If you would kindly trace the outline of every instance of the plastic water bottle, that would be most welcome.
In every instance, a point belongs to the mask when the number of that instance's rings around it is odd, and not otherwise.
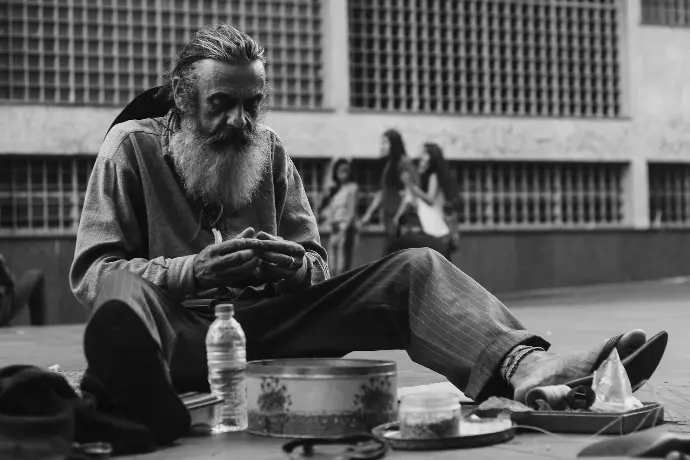
[[[231,303],[221,303],[216,305],[215,310],[216,320],[211,324],[206,337],[208,372],[208,379],[212,393],[224,399],[220,411],[220,419],[212,432],[219,433],[244,430],[248,427],[246,381],[246,340],[244,332],[240,325],[234,318],[234,309]]]

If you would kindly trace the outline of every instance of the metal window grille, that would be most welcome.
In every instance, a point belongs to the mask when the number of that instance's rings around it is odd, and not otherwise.
[[[611,118],[621,115],[621,95],[619,41],[618,0],[428,0],[349,0],[349,24],[351,105],[357,108],[388,111],[499,115],[593,117]]]
[[[623,222],[624,194],[622,184],[625,164],[589,163],[487,162],[453,162],[455,173],[459,186],[461,207],[458,219],[464,228],[524,228],[557,227],[564,228],[620,226]]]
[[[649,163],[648,168],[649,198],[649,209],[650,217],[653,226],[690,226],[690,164]]]
[[[684,27],[690,27],[690,0],[641,0],[642,20],[642,24]]]
[[[21,156],[0,156],[0,234],[76,234],[86,189],[95,158],[80,156],[41,157],[21,155]]]
[[[233,24],[248,32],[266,47],[267,69],[272,87],[272,106],[276,108],[321,108],[323,98],[322,75],[322,0],[141,0],[72,0],[68,1],[46,0],[6,0],[0,3],[0,100],[97,105],[124,105],[140,92],[160,83],[163,70],[168,68],[180,46],[202,27],[221,21]]]
[[[458,182],[461,207],[459,218],[463,228],[471,229],[520,228],[569,228],[618,226],[622,224],[624,195],[622,184],[625,165],[601,163],[547,163],[451,161],[452,172]],[[77,229],[86,189],[95,157],[42,157],[21,155],[0,157],[0,234],[75,234]],[[651,212],[667,223],[685,224],[690,220],[690,165],[653,165],[650,169]],[[381,160],[357,159],[353,162],[354,177],[361,190],[358,215],[362,215],[379,189],[382,164]],[[295,158],[294,163],[300,174],[313,210],[322,192],[329,159]],[[381,213],[375,218],[368,230],[382,230]]]
[[[315,213],[323,190],[325,177],[329,164],[329,160],[322,158],[291,158],[294,164],[301,177],[305,191],[309,200],[310,206]]]
[[[624,198],[623,181],[626,165],[617,163],[576,163],[469,161],[450,160],[451,174],[458,183],[460,209],[458,218],[463,229],[519,229],[617,227],[624,224]],[[354,179],[361,189],[357,212],[362,217],[379,189],[383,164],[381,160],[369,159],[354,159],[353,164]],[[325,173],[328,167],[327,159],[293,159],[302,178],[313,209],[323,188]],[[373,217],[369,231],[382,231],[382,211]]]
[[[331,160],[322,158],[292,158],[294,164],[300,174],[308,198],[313,211],[316,212],[325,186],[326,176],[329,170]],[[380,187],[380,177],[383,163],[379,160],[361,159],[354,159],[352,172],[354,181],[359,185],[359,202],[357,206],[357,215],[363,215]],[[376,230],[382,228],[381,219],[381,212],[373,217],[370,230]]]

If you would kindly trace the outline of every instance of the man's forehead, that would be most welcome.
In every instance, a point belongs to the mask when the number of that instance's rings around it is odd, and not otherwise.
[[[257,60],[247,64],[230,64],[225,62],[209,59],[200,62],[197,68],[200,76],[199,83],[202,90],[211,91],[215,89],[222,89],[241,92],[252,91],[259,91],[263,90],[266,78],[264,64]]]

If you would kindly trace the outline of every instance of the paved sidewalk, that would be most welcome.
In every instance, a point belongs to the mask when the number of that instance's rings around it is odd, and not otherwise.
[[[552,351],[565,352],[578,350],[597,344],[611,336],[640,326],[651,335],[661,330],[669,331],[669,345],[663,362],[647,386],[635,395],[642,401],[659,401],[666,407],[667,430],[690,433],[690,368],[687,357],[690,346],[690,283],[682,279],[664,282],[642,283],[561,290],[549,293],[533,293],[529,296],[509,296],[506,301],[528,329],[542,335],[553,343]],[[0,366],[23,363],[45,366],[59,363],[64,369],[84,366],[81,348],[82,325],[40,328],[19,328],[0,330]],[[569,436],[526,434],[504,445],[463,452],[454,451],[418,453],[393,452],[387,457],[399,459],[449,459],[464,455],[474,459],[500,458],[507,455],[511,458],[574,458],[579,450],[594,440],[584,436]],[[242,434],[211,438],[186,439],[177,446],[147,456],[131,457],[146,459],[204,459],[230,455],[234,458],[285,459],[280,452],[281,440],[262,438]],[[394,359],[398,362],[400,386],[410,386],[444,381],[443,377],[411,362],[404,352],[353,353],[356,357]]]

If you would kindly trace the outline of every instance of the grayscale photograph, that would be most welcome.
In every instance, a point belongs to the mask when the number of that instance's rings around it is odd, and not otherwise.
[[[184,459],[410,459],[652,458],[690,460],[690,195],[690,0],[0,0],[0,460]]]

